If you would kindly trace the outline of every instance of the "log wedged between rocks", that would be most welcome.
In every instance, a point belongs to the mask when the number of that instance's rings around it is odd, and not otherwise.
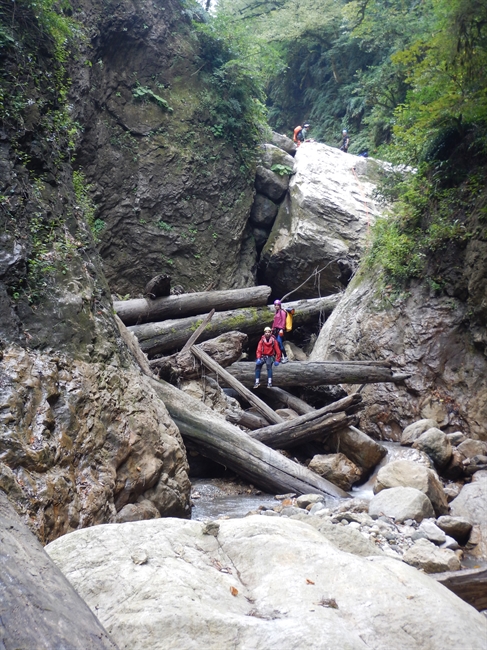
[[[346,412],[350,407],[356,406],[361,403],[362,397],[358,394],[353,394],[320,409],[279,424],[273,425],[257,430],[252,431],[249,435],[253,438],[273,448],[283,449],[298,445],[314,438],[323,437],[338,429],[349,426],[356,419],[348,416]]]
[[[182,435],[193,443],[202,454],[222,464],[259,487],[272,493],[293,492],[297,494],[315,493],[338,498],[349,497],[347,493],[330,482],[287,458],[258,441],[223,419],[215,415],[213,411],[168,383],[154,379],[150,379],[155,391],[164,402],[171,416],[179,428]]]
[[[463,600],[475,608],[479,611],[487,610],[487,568],[469,569],[460,571],[431,574],[431,577],[438,581],[454,593]]]
[[[394,374],[390,368],[376,365],[370,366],[348,362],[289,362],[281,365],[274,369],[273,378],[274,383],[279,387],[330,385],[346,383],[351,384],[359,384],[403,381],[404,375]],[[253,385],[254,377],[254,364],[249,362],[237,362],[227,368],[228,372],[246,386]]]
[[[129,330],[137,336],[141,349],[151,358],[158,354],[167,354],[183,347],[191,335],[207,314],[201,314],[193,317],[168,320],[131,326]],[[237,330],[248,335],[258,335],[262,333],[265,326],[271,325],[275,313],[272,306],[245,308],[228,311],[217,312],[199,337],[200,342],[209,340],[227,332]],[[336,294],[328,297],[286,303],[285,308],[295,308],[293,323],[295,327],[314,322],[318,314],[322,312],[326,315],[330,314],[341,298],[341,294]]]
[[[215,309],[215,311],[226,311],[242,307],[265,306],[271,293],[271,288],[264,285],[262,286],[230,290],[193,293],[162,297],[152,300],[145,298],[122,301],[114,301],[114,310],[125,325],[134,325],[138,323],[146,323],[160,321],[167,319],[194,316]]]

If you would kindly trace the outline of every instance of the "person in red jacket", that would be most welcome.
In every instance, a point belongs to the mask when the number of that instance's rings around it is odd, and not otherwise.
[[[264,334],[259,341],[256,352],[256,356],[255,381],[254,388],[258,388],[260,384],[260,377],[262,365],[266,364],[267,370],[267,387],[272,387],[272,367],[279,365],[281,357],[281,352],[277,340],[273,335],[270,327],[266,327],[264,330]]]

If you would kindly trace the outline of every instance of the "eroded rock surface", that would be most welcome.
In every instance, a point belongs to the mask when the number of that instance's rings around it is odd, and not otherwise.
[[[347,154],[326,145],[310,142],[299,147],[295,157],[295,174],[291,178],[288,195],[282,204],[267,243],[262,252],[261,269],[266,282],[272,286],[276,294],[282,296],[302,283],[317,269],[324,269],[320,277],[319,288],[314,278],[294,294],[297,298],[324,295],[343,289],[362,253],[369,227],[381,211],[371,195],[382,169],[377,161]]]
[[[487,358],[482,349],[474,345],[473,332],[466,323],[468,304],[453,297],[432,295],[427,287],[413,286],[408,295],[390,302],[387,292],[379,292],[372,277],[354,279],[346,291],[345,296],[324,325],[310,357],[310,361],[361,359],[388,359],[398,370],[411,373],[404,386],[380,384],[366,386],[362,392],[366,407],[360,415],[360,428],[382,439],[400,440],[406,426],[420,419],[432,419],[444,432],[461,430],[468,437],[487,440]]]
[[[278,647],[283,650],[302,650],[310,648],[341,648],[345,650],[455,650],[459,647],[483,650],[487,626],[485,618],[434,580],[397,560],[381,557],[366,559],[339,550],[317,531],[302,522],[273,517],[254,517],[214,522],[211,527],[199,522],[166,519],[98,527],[77,531],[50,544],[47,551],[104,624],[120,647],[135,650],[176,648],[199,649]]]

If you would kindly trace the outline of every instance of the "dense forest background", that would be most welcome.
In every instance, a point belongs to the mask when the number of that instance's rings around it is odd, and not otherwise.
[[[400,285],[415,277],[427,277],[434,289],[441,290],[445,283],[444,252],[448,246],[452,255],[473,236],[485,239],[487,216],[486,186],[487,118],[487,5],[473,0],[222,0],[206,3],[212,17],[202,30],[218,39],[227,54],[218,62],[219,74],[233,77],[235,83],[245,75],[256,87],[255,100],[266,103],[268,122],[273,129],[290,135],[294,126],[309,120],[312,138],[336,147],[345,127],[351,136],[350,153],[366,154],[415,168],[416,173],[406,177],[397,173],[380,189],[385,200],[395,199],[395,218],[377,223],[366,264],[384,268],[388,280]]]

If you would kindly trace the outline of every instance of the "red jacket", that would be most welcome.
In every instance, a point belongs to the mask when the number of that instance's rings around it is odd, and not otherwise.
[[[272,325],[272,328],[277,328],[278,330],[282,329],[285,330],[286,318],[287,314],[286,310],[285,310],[281,308],[277,311],[276,311]]]
[[[257,347],[256,354],[257,360],[264,356],[275,356],[277,361],[280,361],[281,357],[281,351],[279,347],[278,343],[275,337],[271,335],[268,340],[266,338],[264,334],[260,340]]]

